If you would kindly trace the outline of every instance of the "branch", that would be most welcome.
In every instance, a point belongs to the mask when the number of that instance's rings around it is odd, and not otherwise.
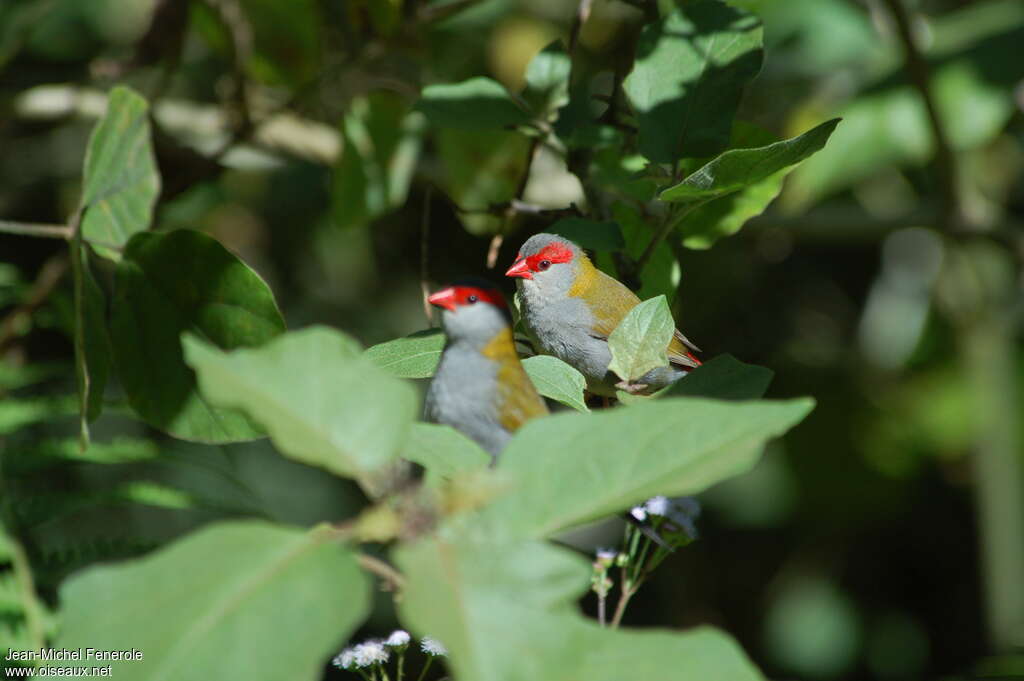
[[[386,583],[390,585],[391,590],[398,591],[404,588],[406,581],[405,577],[393,567],[384,561],[364,553],[361,553],[356,556],[358,564],[365,570],[383,579]]]
[[[25,301],[8,314],[0,323],[0,355],[17,335],[23,319],[28,317],[45,302],[51,293],[55,290],[68,268],[69,261],[66,253],[62,252],[53,256],[44,263],[39,272]]]
[[[593,0],[580,0],[579,4],[570,32],[568,47],[568,52],[570,57],[573,55],[578,42],[579,36],[583,26],[588,19],[591,12]]]
[[[71,228],[66,225],[40,224],[34,223],[26,223],[14,221],[0,220],[0,232],[28,236],[51,238],[68,239],[73,236]]]
[[[504,220],[498,232],[491,239],[486,260],[487,269],[493,269],[496,263],[498,253],[503,242],[505,229],[510,221],[517,213],[515,206],[522,199],[529,181],[532,164],[540,145],[540,137],[533,137],[527,151],[525,168],[521,177],[513,199],[507,205],[507,209],[503,216]]]
[[[963,207],[956,156],[949,139],[931,87],[930,68],[920,49],[914,36],[910,16],[902,0],[884,0],[894,20],[904,53],[906,65],[913,85],[918,91],[926,108],[928,119],[935,145],[935,155],[934,164],[939,178],[941,199],[945,205],[941,214],[942,228],[946,231],[955,230],[964,220]]]

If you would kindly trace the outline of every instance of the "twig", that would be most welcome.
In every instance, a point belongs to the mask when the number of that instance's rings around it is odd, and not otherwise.
[[[687,205],[678,215],[669,215],[654,236],[636,262],[635,271],[638,275],[644,268],[650,260],[658,246],[662,243],[671,231],[693,210],[705,202],[695,202]]]
[[[41,306],[55,289],[62,278],[67,271],[69,262],[66,253],[62,252],[53,256],[44,263],[39,272],[25,301],[6,316],[0,323],[0,355],[4,352],[9,344],[17,335],[21,320],[31,316],[37,308]]]
[[[573,22],[570,32],[568,50],[570,57],[573,55],[578,42],[579,36],[583,26],[588,19],[592,8],[592,4],[593,0],[580,0]]]
[[[619,627],[628,603],[632,597],[639,590],[639,584],[635,585],[627,585],[623,583],[621,590],[619,599],[616,608],[609,626],[614,629]]]
[[[502,225],[498,232],[493,236],[489,246],[486,263],[488,269],[493,269],[496,263],[498,254],[503,241],[508,224],[517,213],[515,209],[516,203],[522,199],[529,181],[532,164],[540,145],[540,137],[533,137],[527,151],[525,168],[518,185],[513,199],[509,202]]]
[[[364,569],[378,576],[388,583],[396,591],[404,588],[406,581],[404,576],[389,564],[368,554],[361,553],[357,555],[357,563]]]
[[[884,0],[894,20],[903,49],[907,68],[913,85],[918,91],[925,106],[935,145],[935,155],[934,164],[939,177],[941,198],[945,207],[941,214],[942,228],[948,231],[956,229],[964,218],[956,158],[931,87],[930,67],[922,54],[913,33],[910,16],[902,0]]]
[[[14,221],[0,220],[0,232],[28,236],[50,238],[69,239],[72,235],[69,226],[65,225],[26,223]]]
[[[425,191],[421,221],[420,248],[420,283],[423,307],[429,328],[434,326],[433,308],[428,301],[429,294],[428,279],[428,260],[430,217],[430,209],[433,192],[433,185],[428,185]]]

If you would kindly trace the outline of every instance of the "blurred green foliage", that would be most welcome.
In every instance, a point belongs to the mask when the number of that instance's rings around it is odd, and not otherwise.
[[[640,282],[643,299],[665,293],[681,326],[712,356],[725,352],[776,372],[768,397],[814,396],[820,406],[751,472],[708,491],[702,539],[670,558],[635,600],[625,622],[678,627],[710,623],[729,631],[767,676],[814,679],[956,679],[1024,675],[1023,648],[1024,579],[1005,570],[1018,564],[1024,518],[1013,515],[1021,490],[1024,369],[1022,262],[1024,231],[1024,5],[1017,0],[924,0],[908,3],[911,34],[931,76],[929,88],[953,152],[957,216],[952,224],[931,122],[889,3],[842,0],[735,0],[764,24],[764,56],[752,41],[730,79],[752,83],[719,100],[692,86],[693,73],[672,74],[680,111],[638,95],[643,69],[627,80],[636,45],[684,23],[618,0],[595,0],[572,49],[573,79],[563,89],[577,0],[302,0],[4,0],[0,9],[0,220],[61,225],[91,198],[81,159],[110,87],[126,83],[150,101],[153,155],[162,181],[152,223],[157,231],[191,228],[222,242],[229,265],[266,280],[290,328],[330,323],[370,347],[425,328],[420,288],[470,273],[500,278],[488,259],[505,266],[526,236],[573,218],[574,203],[619,232],[589,231],[602,268],[622,274],[619,246],[635,263],[667,210],[652,198],[698,169],[727,144],[751,148],[793,138],[838,115],[843,120],[820,153],[686,213],[652,254]],[[129,415],[144,393],[164,390],[163,366],[138,343],[136,363],[157,373],[134,386],[122,376],[98,391],[104,414],[90,424],[92,446],[79,450],[74,321],[110,313],[113,281],[140,273],[99,260],[69,262],[62,242],[0,233],[0,516],[12,539],[0,545],[0,644],[52,635],[59,590],[69,575],[94,563],[139,556],[212,521],[246,517],[300,525],[351,517],[366,501],[356,485],[287,458],[266,441],[205,447],[176,441]],[[643,159],[677,161],[675,119],[690,112],[716,124],[675,176]],[[531,543],[500,567],[537,569],[537,581],[557,580],[561,556]],[[370,358],[404,377],[428,377],[430,357],[396,370],[389,362],[406,349],[391,345],[371,349]],[[377,598],[363,630],[378,635],[394,625],[388,598]],[[546,150],[537,131],[510,129],[532,120],[554,130],[568,153]],[[450,445],[436,433],[406,457],[424,464]],[[488,544],[458,543],[459,558],[475,569]],[[398,559],[432,565],[439,547],[429,544]],[[413,584],[410,608],[437,598],[429,582]],[[66,593],[77,612],[90,608],[85,580]],[[20,597],[28,563],[40,603]],[[436,352],[435,336],[407,340],[413,351]],[[604,645],[598,630],[572,631],[592,648]],[[726,31],[707,0],[699,17]],[[74,276],[96,287],[75,301]],[[122,247],[133,229],[100,239]],[[177,347],[178,325],[156,340]],[[475,468],[479,452],[465,447],[466,469]],[[160,311],[153,301],[138,305],[138,315]],[[547,623],[560,633],[561,609]],[[177,262],[151,262],[178,274]]]

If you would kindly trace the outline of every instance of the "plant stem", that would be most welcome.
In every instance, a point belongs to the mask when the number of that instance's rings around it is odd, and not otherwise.
[[[619,599],[613,616],[610,625],[611,628],[615,629],[619,627],[628,603],[637,590],[637,586],[627,584],[623,583]]]
[[[362,568],[380,577],[391,584],[397,591],[404,587],[406,581],[403,575],[386,562],[367,554],[361,553],[357,555],[357,562]]]
[[[598,618],[600,626],[605,627],[606,625],[606,602],[607,598],[605,594],[598,593]]]
[[[397,681],[403,681],[404,675],[404,660],[405,654],[403,650],[397,654],[397,662],[396,666],[397,668],[396,675]]]
[[[417,679],[417,681],[423,681],[433,661],[433,656],[428,656],[425,664],[420,674]]]
[[[659,245],[665,240],[668,235],[690,212],[704,203],[706,201],[699,201],[688,204],[681,210],[677,213],[671,210],[668,215],[639,258],[636,262],[635,271],[637,275],[641,274],[644,268],[648,263]]]
[[[0,232],[28,236],[47,238],[69,239],[72,235],[72,229],[67,225],[58,225],[48,224],[26,223],[14,221],[0,220]]]
[[[955,229],[963,219],[963,206],[958,177],[957,161],[932,90],[929,65],[921,52],[914,35],[911,17],[901,0],[884,0],[893,18],[903,48],[906,66],[913,85],[917,90],[925,106],[935,146],[934,164],[940,184],[939,193],[944,205],[942,227],[947,230]]]

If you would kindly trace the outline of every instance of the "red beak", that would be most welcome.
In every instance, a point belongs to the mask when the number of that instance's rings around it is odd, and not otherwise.
[[[449,310],[454,312],[456,308],[456,302],[455,304],[456,295],[454,287],[449,287],[436,292],[429,296],[427,300],[432,305]]]
[[[513,263],[513,265],[506,271],[505,275],[511,277],[515,277],[527,279],[533,279],[533,274],[530,270],[525,258],[521,257]]]

